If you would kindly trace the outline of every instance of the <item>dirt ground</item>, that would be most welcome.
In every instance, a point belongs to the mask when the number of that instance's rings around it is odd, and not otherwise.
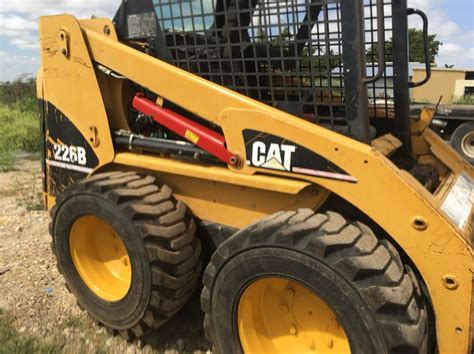
[[[203,315],[199,308],[199,288],[191,300],[176,317],[160,329],[149,334],[139,342],[128,343],[119,337],[114,337],[98,326],[77,306],[74,296],[67,292],[64,279],[57,271],[54,258],[50,249],[50,237],[48,231],[49,215],[41,206],[41,176],[40,163],[31,156],[23,154],[18,157],[13,171],[0,174],[0,309],[8,313],[13,320],[13,325],[21,336],[37,338],[41,343],[50,344],[62,352],[103,353],[210,353],[210,347],[204,337],[202,326]]]

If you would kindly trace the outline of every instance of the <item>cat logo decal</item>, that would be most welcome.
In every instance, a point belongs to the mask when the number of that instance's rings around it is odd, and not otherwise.
[[[292,165],[292,156],[296,150],[296,146],[292,145],[279,144],[275,143],[271,143],[267,146],[264,142],[260,141],[254,141],[252,147],[252,152],[251,165],[258,167],[278,170],[285,171],[291,171]]]
[[[303,146],[301,146],[287,139],[263,132],[251,130],[244,130],[243,133],[246,149],[246,162],[248,166],[263,169],[273,170],[328,179],[332,179],[352,183],[357,183],[357,178],[349,174],[338,166],[317,153]]]

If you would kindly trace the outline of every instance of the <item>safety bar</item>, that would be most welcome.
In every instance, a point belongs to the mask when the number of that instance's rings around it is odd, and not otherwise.
[[[425,79],[419,82],[410,82],[408,87],[413,88],[418,87],[423,85],[429,81],[431,77],[431,64],[429,48],[429,39],[428,28],[429,24],[427,15],[422,11],[418,9],[410,8],[407,11],[408,16],[412,15],[416,15],[420,16],[423,22],[423,35],[424,53],[425,61],[426,75]]]

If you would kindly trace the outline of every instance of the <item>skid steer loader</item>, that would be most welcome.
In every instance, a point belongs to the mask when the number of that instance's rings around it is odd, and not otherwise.
[[[407,0],[131,0],[123,1],[113,21],[103,18],[78,20],[70,15],[40,17],[41,66],[37,82],[43,138],[42,155],[45,203],[51,214],[52,248],[68,288],[91,317],[111,331],[131,340],[163,325],[181,309],[195,290],[200,288],[205,332],[216,353],[467,353],[471,351],[472,263],[472,205],[474,201],[474,169],[429,128],[435,111],[425,108],[419,116],[410,116],[409,87],[420,83],[409,83],[408,66],[407,17],[421,15],[427,29],[427,17],[419,10],[407,8]],[[385,40],[391,37],[394,51],[390,58],[385,54]],[[393,120],[373,120],[379,114],[392,114]]]

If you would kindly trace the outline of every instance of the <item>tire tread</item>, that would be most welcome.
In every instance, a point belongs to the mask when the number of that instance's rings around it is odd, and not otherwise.
[[[174,199],[170,188],[165,185],[159,187],[155,177],[148,175],[144,176],[135,172],[125,172],[115,171],[95,175],[85,179],[69,188],[57,198],[56,204],[51,211],[50,232],[53,236],[55,218],[60,207],[68,199],[80,193],[91,193],[104,198],[118,206],[134,225],[140,238],[144,244],[152,272],[152,293],[150,303],[142,318],[128,329],[120,329],[110,328],[103,324],[110,333],[118,334],[127,340],[138,339],[151,329],[157,328],[178,311],[188,300],[199,282],[202,265],[201,260],[201,247],[200,240],[195,236],[196,226],[192,217],[188,214],[185,204]],[[56,256],[54,241],[50,246]]]
[[[267,246],[287,248],[293,249],[317,258],[328,264],[352,283],[374,314],[381,327],[389,353],[413,353],[426,352],[427,334],[427,309],[425,300],[421,293],[418,281],[409,267],[403,264],[394,246],[387,240],[379,240],[367,226],[359,222],[349,222],[340,214],[329,211],[321,215],[307,209],[302,209],[295,212],[280,212],[253,224],[249,227],[238,232],[220,246],[214,254],[205,272],[203,279],[204,288],[201,294],[202,309],[205,313],[204,328],[208,339],[215,342],[213,325],[210,313],[212,308],[211,299],[213,283],[219,273],[219,269],[232,257],[234,248],[239,247],[239,253],[248,248]]]

